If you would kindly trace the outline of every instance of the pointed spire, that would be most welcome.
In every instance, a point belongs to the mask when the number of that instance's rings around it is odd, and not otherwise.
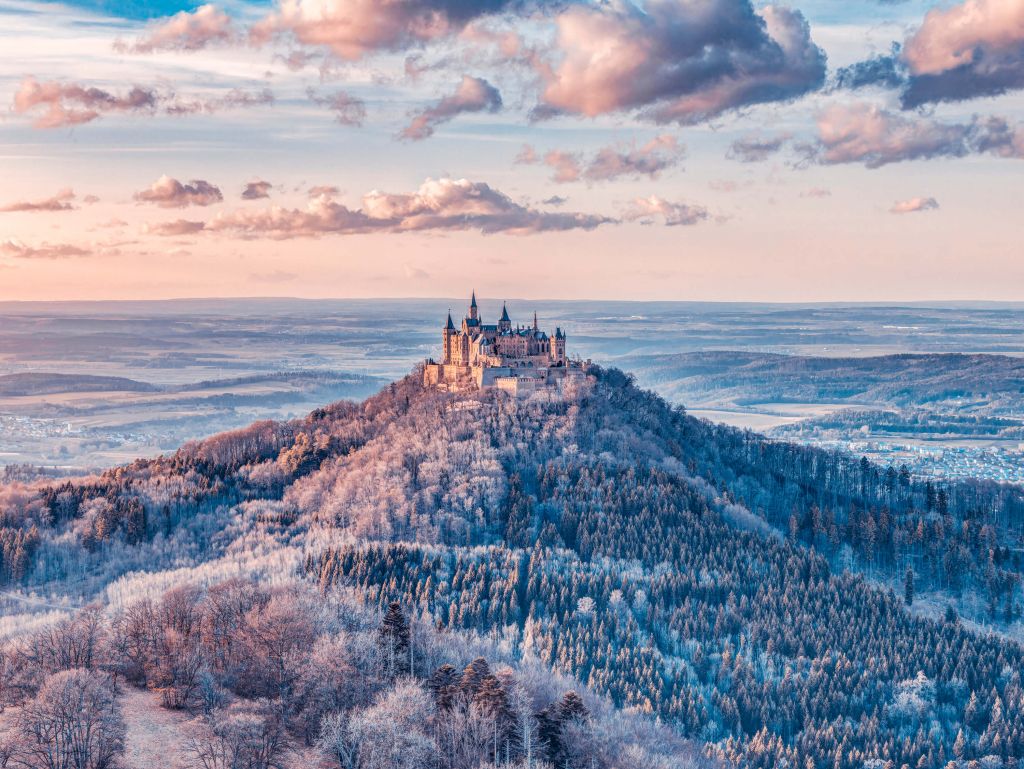
[[[475,294],[475,288],[472,292],[471,303],[470,307],[472,308],[476,308],[477,306],[477,302]]]
[[[451,315],[451,311],[449,308],[447,320],[446,330],[455,330],[455,326]]]
[[[538,328],[538,323],[537,314],[535,310],[534,315],[533,327],[534,331],[540,330]]]
[[[500,320],[503,322],[510,322],[510,318],[507,310],[507,306],[503,301],[503,307],[502,314]]]

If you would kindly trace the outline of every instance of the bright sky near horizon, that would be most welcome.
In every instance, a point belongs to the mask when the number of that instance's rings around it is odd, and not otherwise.
[[[200,5],[176,1],[40,3],[35,0],[0,0],[0,194],[0,300],[249,296],[440,296],[476,290],[492,296],[793,301],[1024,300],[1020,212],[1024,183],[1024,0],[964,0],[960,2],[795,0],[787,6],[724,0],[288,0]]]

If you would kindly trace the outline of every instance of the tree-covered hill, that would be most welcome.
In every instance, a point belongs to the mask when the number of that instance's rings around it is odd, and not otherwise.
[[[1022,650],[1013,640],[973,632],[952,613],[941,621],[916,616],[906,607],[922,589],[981,597],[980,617],[1010,628],[1020,616],[1018,545],[1024,511],[1020,490],[983,483],[934,484],[839,453],[799,447],[695,419],[615,371],[596,368],[564,393],[517,401],[497,392],[450,394],[423,390],[415,373],[359,405],[337,404],[290,423],[262,423],[185,447],[173,455],[54,485],[11,485],[0,491],[4,578],[9,584],[95,592],[125,572],[178,570],[211,582],[229,562],[266,578],[299,577],[327,596],[352,589],[372,610],[392,605],[438,632],[486,640],[513,664],[537,664],[574,679],[591,696],[659,719],[675,733],[705,743],[708,756],[741,766],[858,767],[875,760],[926,768],[987,757],[992,764],[1024,757]],[[619,766],[609,754],[551,735],[557,711],[537,710],[535,727],[558,744],[539,756],[567,766]],[[434,684],[434,708],[442,707],[444,675],[413,664],[409,671]],[[243,700],[254,692],[216,675],[215,682]],[[296,708],[283,689],[274,700],[283,711]],[[133,595],[107,590],[125,612]],[[436,741],[436,766],[454,766]],[[143,663],[134,683],[154,687]],[[880,585],[894,579],[904,586],[899,597]]]

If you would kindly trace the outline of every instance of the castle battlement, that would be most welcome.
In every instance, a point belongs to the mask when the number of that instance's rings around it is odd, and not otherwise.
[[[566,336],[560,327],[552,335],[540,330],[535,312],[532,326],[513,326],[505,304],[497,324],[485,324],[480,316],[474,290],[467,314],[457,328],[450,313],[442,329],[442,355],[439,361],[427,360],[424,370],[424,385],[452,389],[494,387],[517,395],[555,385],[571,373],[579,371],[579,366],[566,356]]]

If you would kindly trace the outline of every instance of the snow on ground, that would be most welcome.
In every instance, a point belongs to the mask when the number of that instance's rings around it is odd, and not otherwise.
[[[126,749],[124,761],[125,769],[188,769],[189,764],[186,746],[192,718],[187,712],[166,710],[160,707],[157,694],[127,686],[121,700],[123,714],[127,728]]]
[[[205,727],[195,721],[196,717],[187,711],[175,711],[161,708],[158,695],[148,691],[125,686],[121,700],[122,710],[127,728],[126,748],[123,765],[125,769],[189,769],[193,766],[192,757],[188,749],[189,737]],[[319,769],[327,765],[314,749],[296,744],[285,760],[286,769]]]

